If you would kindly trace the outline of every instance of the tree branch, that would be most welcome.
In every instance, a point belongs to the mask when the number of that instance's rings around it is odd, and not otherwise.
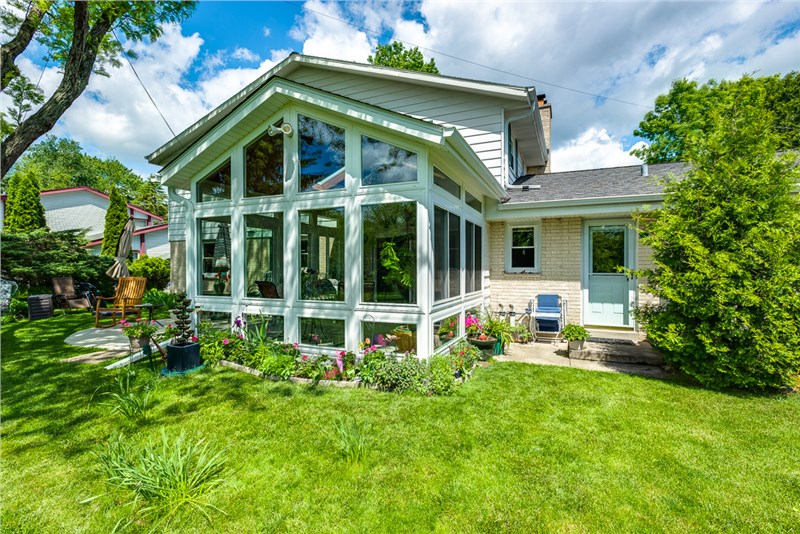
[[[28,47],[40,25],[44,17],[54,2],[54,0],[44,0],[38,1],[34,0],[16,35],[11,40],[0,47],[0,71],[1,89],[5,90],[8,85],[19,73],[18,67],[15,64],[16,58]]]

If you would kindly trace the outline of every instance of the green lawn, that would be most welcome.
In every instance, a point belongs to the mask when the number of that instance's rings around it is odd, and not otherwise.
[[[95,365],[59,363],[60,359],[83,351],[63,345],[64,336],[91,323],[87,313],[14,324],[2,327],[2,532],[109,532],[123,514],[124,494],[113,493],[83,505],[80,501],[107,491],[90,455],[118,430],[143,443],[158,436],[161,428],[227,446],[234,475],[212,498],[228,515],[215,514],[212,528],[198,515],[186,514],[171,527],[178,532],[775,532],[800,532],[800,396],[746,396],[708,391],[680,383],[563,368],[504,363],[482,368],[451,398],[424,398],[361,390],[317,388],[265,381],[221,367],[163,381],[156,393],[152,422],[137,428],[89,398],[98,387],[109,384],[112,374]],[[352,414],[373,426],[370,454],[361,465],[348,465],[336,457],[334,421],[339,414]],[[129,531],[147,531],[148,524],[136,524]]]

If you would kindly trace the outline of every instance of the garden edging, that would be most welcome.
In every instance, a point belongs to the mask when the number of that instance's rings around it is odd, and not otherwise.
[[[253,375],[257,377],[274,381],[288,381],[299,384],[312,384],[315,382],[313,379],[296,377],[291,377],[284,379],[278,376],[268,375],[258,370],[233,362],[226,360],[220,360],[219,364],[233,369]],[[317,384],[323,386],[327,386],[347,388],[356,388],[364,385],[360,380],[356,381],[344,381],[318,380]]]

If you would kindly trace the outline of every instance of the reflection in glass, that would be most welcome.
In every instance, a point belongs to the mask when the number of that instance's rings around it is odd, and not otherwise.
[[[433,322],[434,342],[434,350],[435,350],[454,341],[460,336],[461,330],[459,323],[459,315],[456,314],[449,317]]]
[[[465,223],[466,229],[465,241],[466,249],[465,281],[466,287],[466,293],[482,290],[482,231],[481,227],[468,221]]]
[[[201,255],[200,290],[202,295],[231,296],[231,251],[230,216],[222,216],[220,217],[210,217],[198,219],[198,231],[199,245],[198,249]]]
[[[401,323],[388,323],[382,322],[362,321],[362,341],[369,339],[369,343],[390,352],[398,352],[402,353],[411,352],[416,352],[417,348],[417,328],[415,324]]]
[[[436,167],[434,167],[434,184],[443,189],[455,197],[460,200],[461,196],[461,186],[451,179]]]
[[[332,208],[328,209],[299,211],[299,216],[301,229],[300,250],[300,298],[306,300],[325,300],[344,301],[345,272],[344,265],[344,208]]]
[[[465,203],[470,207],[479,212],[482,212],[482,202],[476,197],[472,195],[469,191],[465,191]]]
[[[245,215],[246,260],[245,269],[247,288],[247,296],[261,298],[283,298],[283,213],[268,213]]]
[[[303,192],[342,189],[345,185],[345,130],[318,120],[298,114],[298,119],[300,163],[300,179],[299,190]]]
[[[283,159],[284,137],[282,133],[272,137],[267,132],[245,148],[245,197],[253,197],[279,195],[283,194]],[[274,123],[278,128],[283,121],[282,119]]]
[[[603,227],[591,227],[592,267],[592,273],[618,273],[617,266],[625,266],[625,242],[626,226],[603,226]]]
[[[231,199],[231,164],[229,159],[228,161],[205,178],[198,182],[197,187],[198,202],[205,202]]]
[[[362,136],[362,185],[379,185],[393,183],[415,181],[417,176],[417,157],[415,153],[366,136]]]
[[[284,337],[284,317],[279,315],[255,314],[247,314],[246,317],[247,322],[246,326],[249,338],[266,338],[283,341]]]
[[[299,343],[338,348],[344,348],[345,344],[345,321],[343,320],[312,318],[300,317],[299,320],[301,336]]]
[[[416,242],[416,202],[404,202],[391,204],[367,205],[362,207],[363,249],[363,300],[367,302],[416,303],[416,271],[417,265]]]

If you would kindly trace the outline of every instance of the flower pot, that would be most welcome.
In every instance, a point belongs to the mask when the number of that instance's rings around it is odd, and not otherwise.
[[[585,340],[580,339],[582,340],[568,340],[568,347],[570,351],[575,350],[582,350],[584,346]]]
[[[167,370],[173,372],[181,372],[190,370],[201,365],[200,354],[200,347],[199,343],[190,343],[186,345],[167,345]]]
[[[492,337],[487,337],[484,341],[476,337],[469,337],[468,342],[474,346],[482,350],[488,350],[492,349],[497,342],[497,339]]]
[[[140,337],[129,337],[130,348],[132,352],[137,352],[143,349],[150,344],[150,336],[142,336]]]

